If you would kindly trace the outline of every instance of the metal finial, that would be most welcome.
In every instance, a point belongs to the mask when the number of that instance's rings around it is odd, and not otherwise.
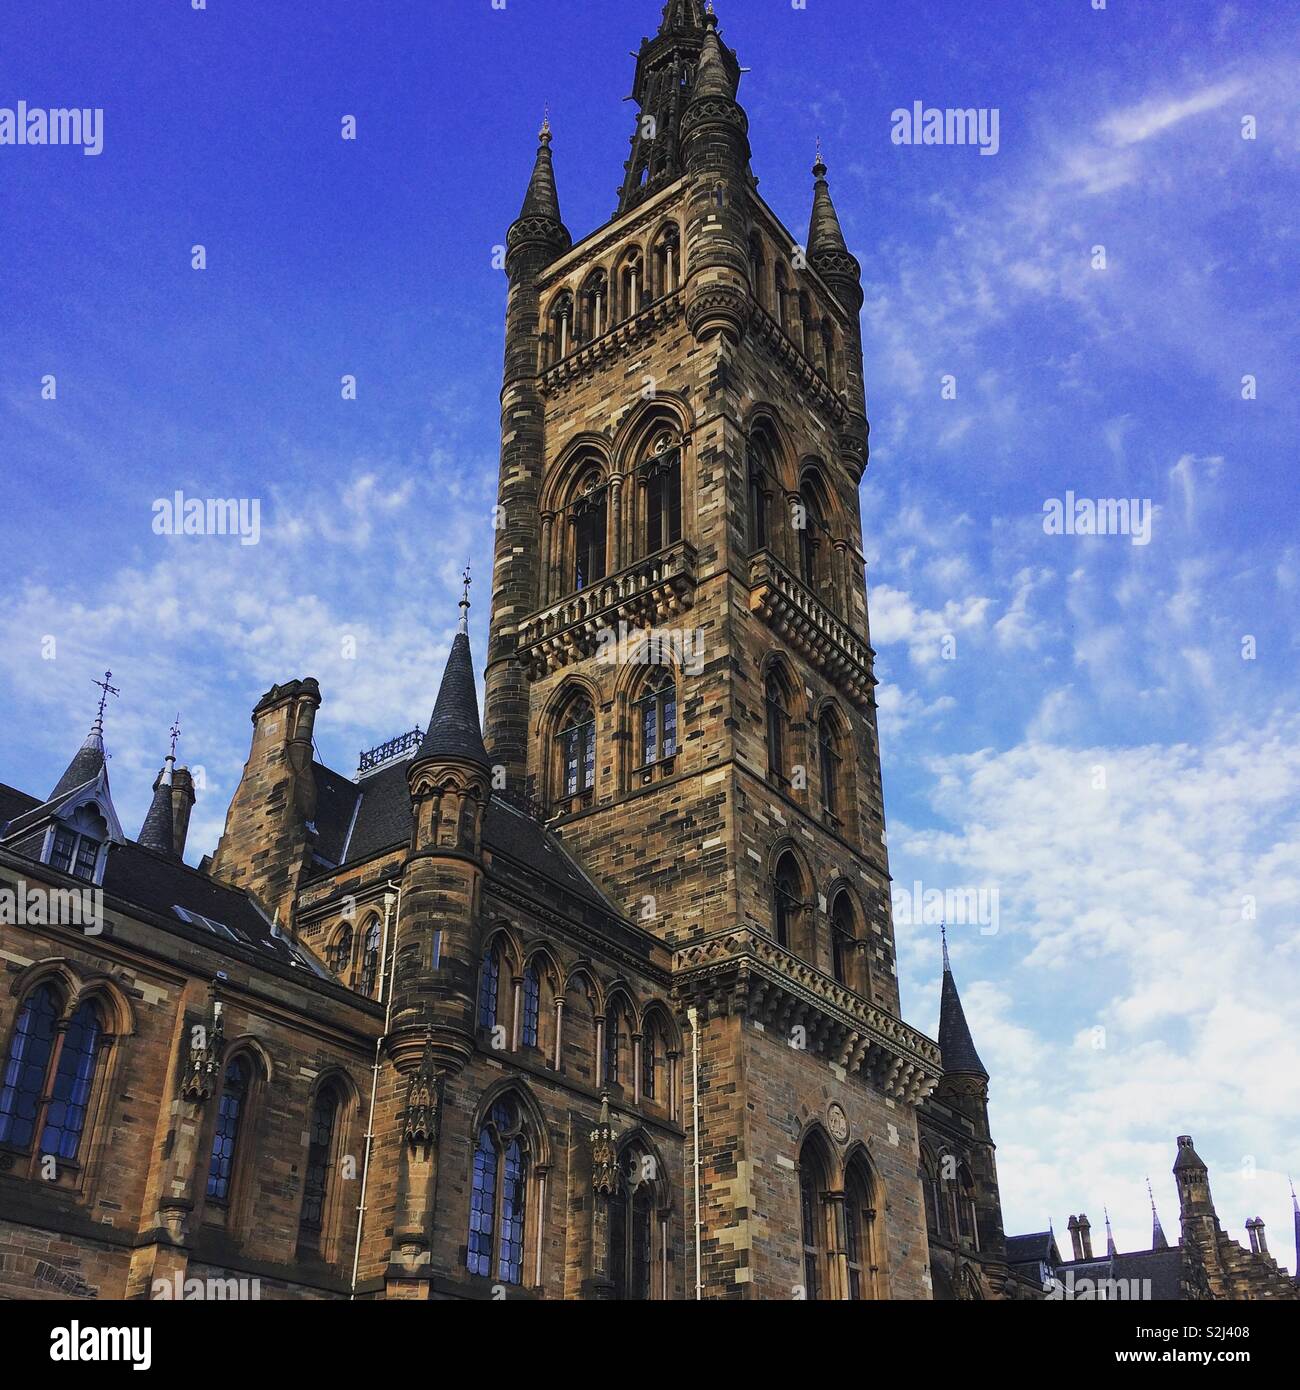
[[[181,731],[179,711],[170,730],[170,758],[174,762],[176,753],[176,747]]]
[[[552,137],[549,119],[549,103],[544,103],[544,115],[542,125],[539,134],[539,139],[543,145],[549,145]]]
[[[467,563],[463,572],[463,591],[459,606],[461,610],[461,615],[459,623],[459,632],[468,634],[468,611],[471,605],[469,596],[471,581],[470,567]]]
[[[92,679],[92,683],[101,689],[101,695],[97,709],[96,722],[102,733],[102,725],[107,699],[110,694],[116,697],[120,694],[120,689],[112,686],[109,682],[112,675],[112,671],[106,670],[103,681]]]
[[[946,933],[946,924],[941,922],[941,933],[943,966],[944,970],[950,972],[950,963]]]

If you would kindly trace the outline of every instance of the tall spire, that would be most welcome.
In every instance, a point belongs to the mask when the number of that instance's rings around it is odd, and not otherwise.
[[[1107,1237],[1107,1253],[1108,1257],[1113,1258],[1118,1254],[1113,1235],[1111,1223],[1108,1212],[1108,1208],[1104,1207],[1104,1212],[1105,1226]]]
[[[468,566],[465,571],[459,628],[453,640],[432,715],[415,761],[447,758],[470,762],[486,768],[491,766],[482,735],[468,634]]]
[[[50,795],[49,800],[54,800],[93,780],[105,768],[105,752],[103,734],[106,703],[110,695],[115,697],[120,694],[119,689],[110,684],[112,672],[106,671],[103,680],[92,681],[101,691],[96,716],[84,742],[69,764]]]
[[[1149,1177],[1147,1183],[1153,1222],[1152,1249],[1157,1250],[1169,1249],[1169,1244],[1160,1222]]]
[[[1296,1257],[1294,1276],[1295,1282],[1300,1283],[1300,1203],[1297,1199],[1294,1183],[1289,1180],[1293,1206],[1293,1215]]]
[[[518,221],[533,220],[552,223],[568,244],[569,234],[563,223],[560,211],[551,150],[552,134],[547,109],[539,134],[539,144],[534,166]]]
[[[707,15],[697,74],[691,101],[715,98],[735,100],[739,74],[727,66],[718,34],[716,15],[710,11]]]
[[[170,750],[154,783],[152,800],[136,842],[165,855],[175,856],[175,844],[173,802],[173,786],[176,757],[176,745],[180,732],[179,713],[171,729]]]
[[[988,1080],[988,1074],[976,1050],[958,993],[948,956],[945,927],[943,933],[943,953],[944,959],[939,1030],[939,1042],[945,1074],[962,1074],[978,1076]]]
[[[860,285],[861,265],[848,249],[827,182],[827,168],[819,138],[812,172],[815,180],[813,205],[807,244],[808,261],[847,307],[856,312],[861,306],[863,297]]]
[[[664,6],[662,20],[659,31],[659,36],[679,36],[687,34],[700,34],[705,24],[705,13],[704,0],[668,0]]]

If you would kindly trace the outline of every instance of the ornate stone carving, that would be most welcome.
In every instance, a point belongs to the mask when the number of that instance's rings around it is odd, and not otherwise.
[[[181,1085],[180,1092],[182,1099],[199,1105],[208,1099],[216,1085],[224,1049],[224,1027],[221,1002],[213,990],[209,1021],[191,1026],[188,1064]]]
[[[620,1182],[616,1143],[611,1120],[608,1092],[603,1092],[600,1113],[596,1127],[590,1133],[592,1157],[592,1187],[596,1194],[612,1197],[617,1194]]]
[[[437,1143],[441,1114],[442,1093],[445,1074],[436,1068],[432,1038],[428,1033],[422,1058],[417,1069],[411,1074],[408,1086],[403,1135],[405,1142],[413,1147],[433,1145]]]

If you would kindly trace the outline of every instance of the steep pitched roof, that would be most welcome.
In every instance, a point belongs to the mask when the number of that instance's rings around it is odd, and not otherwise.
[[[148,848],[167,855],[174,855],[173,814],[172,789],[174,756],[168,756],[153,786],[153,795],[138,838],[138,843]]]
[[[945,951],[945,966],[943,975],[938,1043],[941,1049],[944,1074],[962,1074],[982,1076],[987,1080],[988,1074],[977,1052],[968,1026],[952,972],[947,960]]]
[[[468,635],[460,630],[453,640],[433,712],[415,761],[433,758],[454,758],[469,761],[486,768],[490,765],[482,736]]]

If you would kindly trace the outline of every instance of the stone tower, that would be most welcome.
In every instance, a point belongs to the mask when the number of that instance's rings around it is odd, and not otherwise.
[[[927,1296],[927,1258],[914,1107],[938,1078],[938,1048],[899,1019],[858,495],[867,456],[858,263],[847,249],[818,152],[807,243],[798,242],[756,192],[737,63],[700,0],[669,0],[657,35],[641,44],[634,89],[640,108],[618,209],[612,221],[573,244],[561,220],[547,127],[520,218],[510,229],[501,476],[485,720],[495,778],[531,801],[615,902],[674,949],[675,996],[700,1069],[700,1284],[706,1297]]]

